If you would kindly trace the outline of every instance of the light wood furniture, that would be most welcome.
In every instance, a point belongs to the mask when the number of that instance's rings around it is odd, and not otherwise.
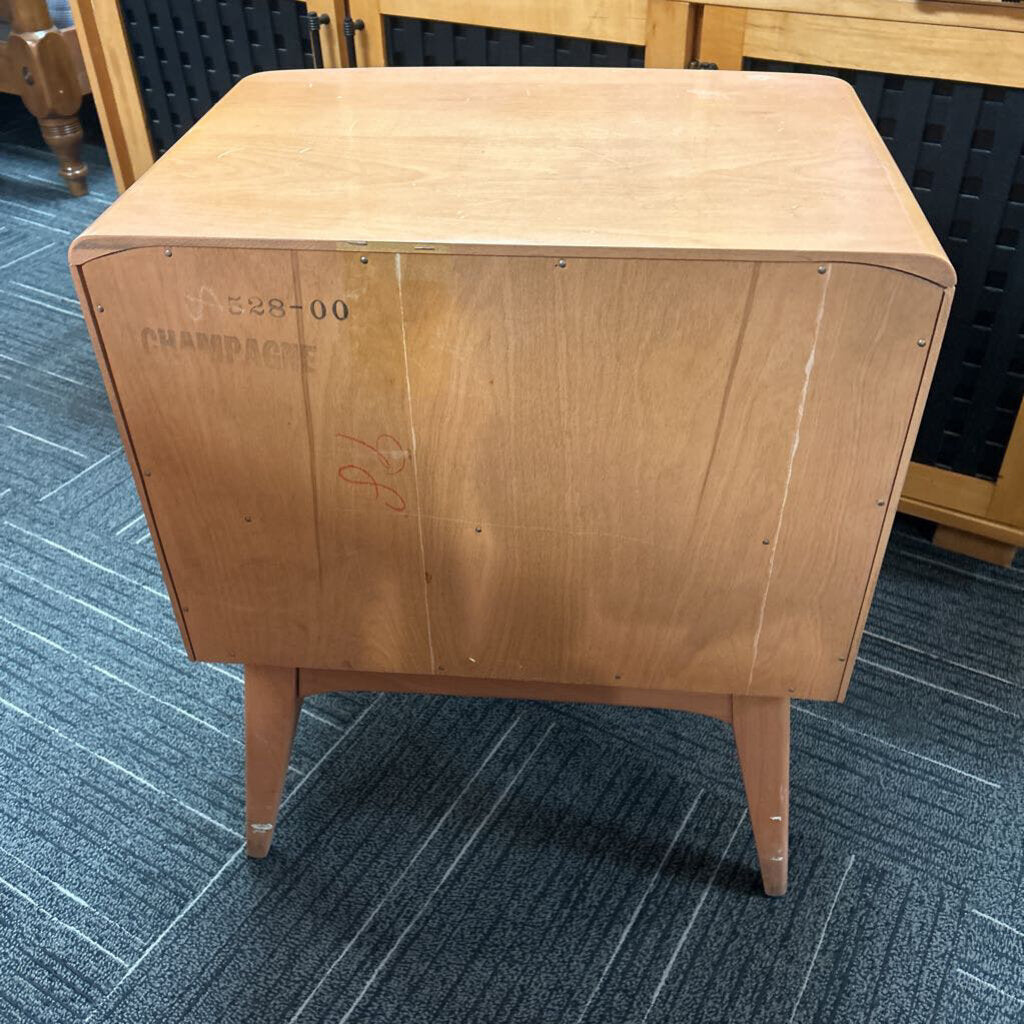
[[[92,90],[108,154],[119,191],[124,191],[155,162],[156,157],[149,131],[149,122],[125,24],[122,6],[119,0],[70,0],[81,46],[82,56]],[[345,0],[319,0],[308,7],[326,15],[329,20],[319,31],[323,67],[343,67],[345,62],[345,49],[342,28],[345,15]]]
[[[1013,3],[993,4],[921,0],[744,0],[723,0],[702,8],[695,56],[725,69],[741,69],[745,57],[1024,88],[1024,6]],[[937,523],[935,544],[1001,565],[1009,565],[1018,549],[1024,546],[1024,416],[1018,415],[996,480],[992,481],[912,462],[900,502],[901,510]]]
[[[953,293],[953,272],[852,91],[839,81],[802,76],[579,69],[384,69],[278,73],[248,77],[71,246],[73,271],[187,650],[194,659],[245,663],[249,741],[249,853],[267,853],[298,703],[319,690],[368,689],[609,702],[695,711],[733,722],[767,892],[785,890],[789,698],[843,699]]]
[[[646,68],[684,68],[694,60],[716,63],[721,69],[740,69],[744,56],[1024,88],[1024,4],[937,0],[724,0],[708,5],[675,0],[570,0],[557,4],[515,0],[350,0],[351,13],[365,25],[354,37],[360,67],[386,65],[385,17],[404,16],[645,46]],[[910,465],[900,509],[937,523],[935,543],[1005,565],[1024,544],[1024,417],[1019,417],[997,480],[990,481],[917,463]],[[73,0],[109,151],[120,189],[129,186],[155,160],[128,44],[116,0]],[[344,65],[344,46],[338,34],[345,10],[340,0],[316,5],[331,15],[331,24],[322,30],[326,66]]]
[[[699,59],[716,61],[722,69],[739,69],[744,56],[821,65],[1017,87],[1024,87],[1024,12],[1014,3],[993,4],[931,0],[721,0],[703,7]]]
[[[476,0],[382,0],[351,0],[351,15],[364,25],[354,36],[358,67],[379,67],[387,64],[383,18],[390,13],[439,19],[646,46],[646,67],[684,68],[692,57],[698,5],[672,0],[570,0],[556,4],[541,2],[480,2]],[[108,152],[119,190],[124,191],[155,162],[156,154],[149,136],[148,121],[120,6],[117,0],[71,0]],[[345,0],[320,0],[307,6],[328,15],[330,21],[320,29],[324,68],[338,68],[348,65],[342,31],[345,14]]]
[[[57,158],[60,173],[72,195],[81,196],[87,192],[87,168],[81,159],[82,128],[78,115],[83,94],[90,92],[75,28],[58,29],[54,26],[46,0],[0,0],[0,22],[7,26],[9,34],[0,40],[0,91],[19,95],[29,111],[38,121],[43,139]]]
[[[108,153],[119,191],[124,191],[153,164],[156,158],[149,131],[149,122],[119,0],[70,0]],[[342,28],[345,16],[345,0],[318,0],[305,6],[327,16],[329,21],[319,29],[323,67],[332,68],[345,66],[345,45]],[[209,31],[217,31],[211,24]]]

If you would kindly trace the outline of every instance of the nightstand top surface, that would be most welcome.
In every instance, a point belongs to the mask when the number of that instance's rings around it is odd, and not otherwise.
[[[953,270],[879,136],[848,84],[826,76],[706,71],[568,68],[391,68],[270,72],[245,78],[96,221],[71,247],[73,264],[122,248],[173,244],[311,249],[420,250],[532,254],[859,262],[900,269],[944,285],[953,284]]]

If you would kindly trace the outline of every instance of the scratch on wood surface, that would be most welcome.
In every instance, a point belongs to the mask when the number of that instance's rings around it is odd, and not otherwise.
[[[194,322],[203,318],[206,305],[220,312],[223,312],[223,306],[216,294],[207,284],[203,284],[196,295],[185,294],[186,305],[189,315]]]
[[[792,443],[778,516],[771,544],[767,574],[754,637],[751,664],[747,687],[748,694],[752,688],[759,651],[759,645],[774,568],[776,554],[778,546],[796,458],[799,446],[801,430],[817,348],[831,273],[824,277],[822,293],[816,317],[813,337],[809,355],[804,367],[804,380],[796,412]]]
[[[427,581],[427,571],[418,479],[418,448],[413,416],[408,349],[406,333],[402,279],[401,253],[395,252],[395,266],[399,303],[399,308],[409,421],[414,490],[416,500],[417,526],[423,573],[424,601],[428,650],[430,662],[429,673],[434,674],[436,669],[429,602],[429,585]]]
[[[748,326],[760,272],[760,264],[755,264],[752,272],[725,386],[710,450],[699,491],[694,519],[694,532],[699,520],[699,513],[705,494],[712,466],[714,462],[724,422],[728,408],[740,355]]]

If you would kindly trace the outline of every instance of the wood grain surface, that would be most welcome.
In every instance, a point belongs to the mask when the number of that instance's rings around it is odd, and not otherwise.
[[[302,700],[298,688],[298,673],[296,669],[245,665],[246,818],[246,852],[249,857],[259,859],[266,856],[271,846]]]
[[[790,702],[787,698],[734,696],[732,700],[732,721],[736,746],[763,883],[767,896],[782,896],[786,893],[788,877],[790,733]]]
[[[379,9],[382,14],[486,26],[486,27],[643,45],[648,0],[589,0],[585,3],[551,3],[546,0],[379,0]]]
[[[322,252],[169,247],[139,249],[94,260],[82,267],[103,357],[108,362],[181,616],[196,657],[205,660],[688,692],[837,697],[884,540],[910,423],[920,402],[943,289],[908,274],[857,265]]]
[[[245,78],[74,244],[71,261],[78,264],[104,252],[150,244],[384,250],[430,247],[436,251],[658,256],[862,262],[907,270],[945,286],[953,282],[952,268],[850,86],[829,77],[646,69],[540,68],[371,69],[271,72]]]
[[[701,714],[732,722],[733,697],[727,694],[714,694],[656,691],[634,687],[486,679],[468,677],[387,673],[371,673],[345,670],[303,669],[299,670],[298,690],[300,699],[322,692],[349,691],[429,693],[458,696],[614,704],[639,707],[667,708]]]

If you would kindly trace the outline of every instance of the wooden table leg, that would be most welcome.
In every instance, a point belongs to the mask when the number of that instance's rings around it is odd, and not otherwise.
[[[81,196],[87,193],[87,169],[80,157],[82,130],[78,116],[82,95],[68,40],[54,25],[46,0],[12,0],[0,6],[9,8],[10,36],[4,45],[7,66],[26,107],[37,119],[45,142],[58,159],[60,172],[73,196]]]
[[[246,780],[246,852],[250,858],[264,858],[271,845],[301,703],[298,691],[298,670],[294,669],[245,665]]]
[[[782,896],[786,893],[788,870],[790,699],[785,697],[734,696],[732,717],[735,739],[765,892],[770,896]]]
[[[77,116],[40,118],[39,123],[44,141],[57,158],[61,177],[65,180],[71,196],[81,196],[87,194],[87,167],[80,157],[83,138],[82,126]]]

